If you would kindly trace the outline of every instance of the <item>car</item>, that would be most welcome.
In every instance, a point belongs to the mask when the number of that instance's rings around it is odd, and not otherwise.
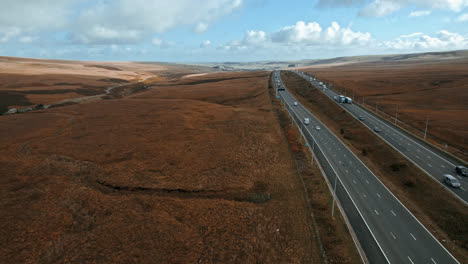
[[[366,119],[364,117],[360,115],[359,118],[359,120],[364,121]]]
[[[461,185],[459,181],[453,176],[449,174],[444,174],[443,177],[444,182],[448,185],[455,188],[459,188]]]
[[[466,167],[459,165],[460,166],[456,166],[455,169],[456,173],[462,176],[468,177],[468,169]]]
[[[316,126],[315,128],[316,130],[320,130],[320,126]]]
[[[310,123],[310,122],[309,118],[304,118],[304,123],[305,125],[309,125]]]
[[[294,102],[293,105],[296,106],[299,104],[296,102]]]
[[[377,133],[381,132],[381,131],[378,127],[374,127],[374,129],[373,130]]]

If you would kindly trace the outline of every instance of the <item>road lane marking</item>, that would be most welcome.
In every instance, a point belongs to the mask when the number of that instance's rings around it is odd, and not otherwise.
[[[420,149],[417,149],[417,152],[421,152]]]
[[[367,198],[366,194],[364,192],[363,194],[364,198]]]
[[[396,238],[392,232],[390,232],[391,235],[395,240]]]
[[[411,233],[410,234],[414,240],[416,240],[415,236]]]
[[[366,178],[366,183],[369,184],[369,182]]]
[[[459,187],[464,191],[466,191],[463,187]]]
[[[393,215],[396,216],[395,212],[392,210],[390,210]]]
[[[427,158],[431,159],[430,155],[429,157],[428,155]]]
[[[356,182],[353,178],[353,183],[356,184]]]
[[[380,199],[381,197],[379,193],[378,192],[377,195]]]
[[[444,168],[447,168],[443,165],[440,165]]]
[[[350,171],[346,170],[345,169],[346,173],[350,173],[348,172]]]
[[[339,161],[339,165],[340,164],[343,162]]]
[[[379,215],[378,211],[376,210],[374,210],[377,215]]]
[[[417,157],[419,160],[420,157],[416,155],[416,159]]]
[[[357,170],[358,173],[360,173],[360,170]]]
[[[432,167],[432,165],[430,164],[427,165],[430,167]]]
[[[414,263],[410,257],[408,256],[409,261],[413,264],[414,264]]]
[[[437,263],[432,257],[431,260],[434,264],[438,264]]]

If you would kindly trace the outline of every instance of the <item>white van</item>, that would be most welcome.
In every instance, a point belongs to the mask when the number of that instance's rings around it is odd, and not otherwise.
[[[304,123],[305,125],[309,125],[310,123],[310,122],[309,118],[304,118]]]

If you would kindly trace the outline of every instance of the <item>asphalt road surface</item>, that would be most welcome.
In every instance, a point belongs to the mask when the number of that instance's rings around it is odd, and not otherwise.
[[[401,203],[357,157],[332,133],[304,107],[299,102],[296,107],[293,103],[298,101],[287,90],[277,91],[277,94],[293,117],[313,150],[322,167],[327,168],[328,164],[332,167],[329,172],[325,169],[329,182],[333,184],[337,178],[336,196],[339,200],[368,259],[372,263],[406,263],[410,264],[429,263],[459,263]],[[275,72],[274,77],[276,86],[284,87],[279,78],[279,72]],[[304,118],[310,118],[310,125],[303,124]]]
[[[375,115],[355,104],[341,103],[340,105],[356,118],[363,117],[362,123],[384,140],[408,159],[447,189],[466,204],[468,203],[468,177],[463,177],[455,173],[455,166],[459,165],[455,160],[443,155],[433,147],[419,140],[413,138],[400,129],[382,120]],[[295,72],[307,80],[337,103],[339,104],[333,97],[340,95],[334,91],[326,88],[320,87],[318,82],[301,72]],[[461,188],[454,188],[449,186],[444,183],[443,178],[443,174],[450,174],[458,178],[461,184]],[[373,129],[377,127],[381,131],[377,133]]]

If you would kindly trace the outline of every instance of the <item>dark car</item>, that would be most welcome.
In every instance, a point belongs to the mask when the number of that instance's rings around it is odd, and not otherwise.
[[[364,121],[365,119],[363,116],[359,116],[359,120]]]
[[[456,173],[462,176],[468,177],[468,169],[466,167],[462,166],[456,166],[455,169]]]
[[[375,128],[373,130],[378,133],[382,131],[377,127],[373,127]]]

